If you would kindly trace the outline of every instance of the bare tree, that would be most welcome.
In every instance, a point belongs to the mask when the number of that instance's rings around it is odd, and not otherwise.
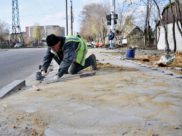
[[[182,19],[181,19],[181,16],[182,16],[181,14],[182,9],[180,8],[181,5],[180,4],[179,0],[175,0],[175,10],[177,15],[176,17],[176,24],[177,24],[177,27],[182,37]],[[179,23],[180,23],[181,28],[179,27]],[[182,3],[182,0],[181,0],[181,3]],[[178,22],[179,21],[179,22]]]
[[[157,28],[157,22],[159,21],[157,19],[155,20],[156,23],[155,24],[156,45],[158,44],[160,38],[160,27],[159,28]],[[157,35],[157,31],[159,31],[158,33],[159,35]],[[158,30],[157,30],[158,29]]]
[[[0,40],[1,44],[4,40],[7,40],[7,36],[9,35],[9,29],[7,23],[3,22],[5,21],[0,21]]]
[[[123,39],[124,35],[125,34],[126,34],[128,30],[129,30],[132,25],[133,27],[134,17],[134,13],[136,10],[136,8],[132,6],[132,4],[127,1],[128,0],[125,0],[122,4],[118,4],[117,8],[118,18],[118,23],[116,27],[117,27],[117,28],[121,33],[119,37],[121,39]]]
[[[160,22],[164,29],[165,33],[165,39],[166,47],[166,51],[169,52],[170,51],[169,46],[169,44],[167,34],[166,26],[163,24],[162,19],[160,13],[160,9],[156,1],[157,0],[153,0],[156,6],[158,11],[158,15],[160,20]]]
[[[107,34],[107,27],[106,20],[106,16],[109,12],[109,4],[107,3],[98,4],[96,3],[92,3],[84,6],[80,16],[81,18],[81,27],[80,34],[81,34],[83,39],[90,40],[96,40],[100,39],[103,44],[105,44],[105,38]]]
[[[174,48],[174,52],[176,52],[176,42],[175,29],[175,24],[176,20],[175,17],[172,6],[171,0],[169,0],[170,6],[171,11],[173,19],[173,27],[172,25],[173,36]]]

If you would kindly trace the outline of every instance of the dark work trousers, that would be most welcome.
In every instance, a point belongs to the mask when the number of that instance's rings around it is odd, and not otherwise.
[[[85,61],[85,65],[83,66],[77,63],[73,62],[70,66],[68,70],[68,73],[71,74],[76,74],[80,71],[92,65],[94,60],[93,60],[91,56],[89,56]]]

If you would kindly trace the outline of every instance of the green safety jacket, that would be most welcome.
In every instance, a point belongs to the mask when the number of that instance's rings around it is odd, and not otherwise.
[[[87,49],[87,44],[81,39],[75,36],[65,36],[66,40],[65,38],[65,43],[63,44],[65,44],[72,41],[74,42],[78,42],[79,43],[77,49],[75,51],[75,56],[73,60],[73,62],[75,62],[83,66],[85,65],[85,60],[88,48]],[[64,45],[62,48],[63,52],[64,50]]]

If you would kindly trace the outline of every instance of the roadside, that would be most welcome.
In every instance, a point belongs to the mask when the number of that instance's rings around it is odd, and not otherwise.
[[[173,72],[180,74],[182,74],[182,71],[178,70],[173,69],[176,67],[179,68],[182,68],[182,52],[178,53],[174,53],[170,55],[175,55],[175,59],[173,63],[166,66],[157,66],[156,67],[155,62],[160,60],[161,56],[165,54],[165,51],[155,50],[142,50],[138,49],[136,50],[135,51],[135,58],[142,58],[149,59],[149,62],[148,62],[141,60],[132,60],[136,62],[137,62],[151,66],[160,68],[161,69],[166,69]],[[108,52],[106,53],[114,56],[118,56],[116,57],[121,56],[126,57],[126,48],[122,48],[118,51],[120,52]]]
[[[35,71],[41,63],[46,51],[46,48],[28,48],[30,49],[25,48],[21,49],[8,49],[8,51],[4,51],[6,50],[0,52],[0,89],[5,86],[9,84],[15,80],[19,80],[24,79]]]
[[[34,46],[30,47],[32,46],[20,47],[13,47],[1,48],[0,51],[2,50],[13,49],[18,49],[31,48],[43,48],[48,46],[46,45],[42,45],[40,46]]]
[[[2,51],[9,51],[6,49],[0,49],[0,53]]]
[[[145,135],[182,135],[182,102],[181,79],[175,79],[159,71],[155,71],[145,67],[141,67],[135,64],[129,62],[108,57],[100,53],[101,51],[108,52],[108,50],[100,49],[90,49],[87,56],[93,53],[97,56],[99,67],[95,76],[80,78],[79,74],[75,75],[64,75],[61,82],[49,84],[39,84],[39,82],[35,81],[35,74],[27,79],[27,86],[18,90],[17,90],[0,101],[0,108],[2,112],[0,112],[0,119],[1,123],[0,130],[0,134],[5,135],[40,135],[48,136],[71,135],[98,135],[102,136],[111,135],[134,135],[138,136]],[[37,86],[42,90],[38,91],[33,90],[29,85],[33,83],[39,85]],[[52,77],[58,67],[54,62],[52,67],[54,70],[49,73]],[[89,71],[88,67],[85,71]]]

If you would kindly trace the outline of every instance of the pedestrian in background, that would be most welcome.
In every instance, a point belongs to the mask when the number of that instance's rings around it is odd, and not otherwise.
[[[110,28],[109,38],[110,42],[110,48],[108,49],[113,49],[113,45],[112,42],[114,38],[114,34]]]
[[[80,38],[81,38],[81,37],[77,31],[77,35],[76,36]]]

